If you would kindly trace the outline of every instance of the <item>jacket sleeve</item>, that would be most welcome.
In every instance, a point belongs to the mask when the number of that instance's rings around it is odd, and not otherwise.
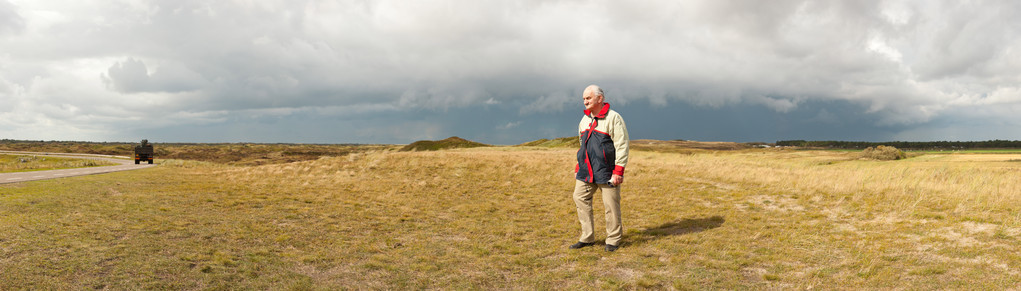
[[[616,114],[613,119],[610,125],[610,135],[613,142],[616,155],[615,166],[612,174],[623,176],[625,166],[627,165],[629,157],[629,144],[630,144],[628,132],[623,118],[618,114]]]

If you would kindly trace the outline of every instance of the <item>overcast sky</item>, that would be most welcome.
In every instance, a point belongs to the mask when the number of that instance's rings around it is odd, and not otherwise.
[[[0,0],[0,138],[45,140],[193,142],[400,143],[456,136],[492,144],[517,144],[535,139],[573,136],[582,113],[581,92],[589,83],[603,86],[610,106],[622,114],[633,138],[771,142],[788,139],[889,141],[1021,139],[1021,1],[334,1],[173,1]]]

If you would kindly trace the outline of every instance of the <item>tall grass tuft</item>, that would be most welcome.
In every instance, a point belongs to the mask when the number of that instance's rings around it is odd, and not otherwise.
[[[863,152],[861,152],[859,157],[862,159],[877,160],[899,160],[907,158],[906,154],[902,151],[892,146],[886,146],[880,145],[874,148],[870,147],[866,148]]]

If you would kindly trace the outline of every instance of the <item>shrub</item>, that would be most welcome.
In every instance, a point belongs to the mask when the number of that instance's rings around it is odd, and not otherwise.
[[[898,160],[907,158],[906,154],[902,151],[892,146],[886,146],[880,145],[874,148],[870,147],[866,148],[860,155],[860,159],[883,160]]]

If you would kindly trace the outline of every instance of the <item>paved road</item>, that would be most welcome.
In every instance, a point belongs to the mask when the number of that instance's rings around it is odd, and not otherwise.
[[[105,173],[120,171],[140,169],[151,167],[155,165],[143,164],[135,165],[134,160],[128,159],[116,159],[117,156],[82,154],[52,153],[22,152],[8,151],[0,151],[0,154],[27,155],[78,158],[85,158],[113,162],[121,165],[109,166],[68,169],[40,171],[5,173],[0,173],[0,184],[39,180],[78,176]]]

